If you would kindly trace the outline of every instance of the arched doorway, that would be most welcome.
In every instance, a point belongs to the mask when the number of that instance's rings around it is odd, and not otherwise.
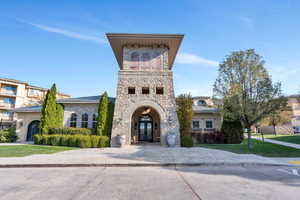
[[[160,142],[160,117],[158,113],[155,109],[152,108],[147,106],[144,106],[139,108],[133,113],[131,121],[131,143],[146,142]]]
[[[33,141],[33,135],[39,133],[39,127],[40,121],[36,120],[33,121],[29,124],[27,134],[26,141]]]

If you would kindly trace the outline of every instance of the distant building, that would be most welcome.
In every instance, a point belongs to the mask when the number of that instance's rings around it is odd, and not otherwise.
[[[33,86],[25,82],[17,80],[4,78],[0,78],[0,128],[6,128],[11,127],[14,123],[15,118],[13,113],[11,110],[16,108],[28,106],[40,105],[45,96],[48,89],[43,88],[39,87]],[[57,96],[58,99],[70,97],[68,94],[58,93]]]
[[[221,113],[219,108],[218,110],[216,103],[213,99],[213,98],[206,96],[200,96],[198,97],[193,97],[193,108],[194,114],[192,120],[191,129],[192,127],[192,134],[211,133],[218,131],[220,131],[221,125]]]

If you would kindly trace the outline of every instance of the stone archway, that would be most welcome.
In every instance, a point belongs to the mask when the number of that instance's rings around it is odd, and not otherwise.
[[[39,120],[35,120],[33,121],[29,124],[27,134],[26,141],[33,141],[33,136],[38,133],[39,133],[39,126],[40,122]]]
[[[149,106],[141,106],[134,111],[131,118],[131,139],[130,143],[133,144],[140,142],[160,142],[161,134],[161,117],[160,117],[158,112],[153,108]]]

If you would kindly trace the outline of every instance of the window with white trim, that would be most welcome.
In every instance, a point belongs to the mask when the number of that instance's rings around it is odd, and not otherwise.
[[[93,124],[92,125],[93,129],[96,129],[97,123],[97,115],[95,112],[93,115]]]
[[[71,115],[70,122],[70,127],[72,127],[76,128],[77,126],[77,114],[76,113],[72,113]]]
[[[205,121],[206,128],[213,128],[213,121],[211,120],[206,120],[206,123]]]
[[[88,115],[89,114],[85,113],[83,115],[82,113],[81,124],[81,128],[88,128]]]
[[[200,121],[198,120],[193,120],[192,123],[192,129],[200,129]]]

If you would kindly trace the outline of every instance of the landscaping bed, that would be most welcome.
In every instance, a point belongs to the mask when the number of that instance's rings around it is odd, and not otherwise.
[[[31,155],[36,154],[50,154],[64,151],[69,150],[73,150],[78,148],[70,147],[51,146],[31,145],[8,145],[6,146],[0,146],[0,157],[22,157]]]
[[[253,145],[253,150],[249,151],[247,147],[247,139],[246,139],[240,144],[199,144],[195,145],[195,146],[207,148],[216,149],[227,151],[240,154],[248,154],[250,153],[268,157],[300,157],[300,149],[297,149],[280,145],[266,142],[259,141],[254,139],[252,139]]]

